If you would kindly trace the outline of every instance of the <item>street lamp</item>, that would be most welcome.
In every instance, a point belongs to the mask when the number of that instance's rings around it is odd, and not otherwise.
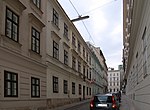
[[[90,17],[88,16],[82,16],[84,17],[80,16],[79,17],[71,20],[73,22],[85,19],[88,19]]]

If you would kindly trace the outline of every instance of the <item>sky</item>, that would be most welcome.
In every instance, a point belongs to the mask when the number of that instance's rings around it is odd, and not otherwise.
[[[88,15],[89,17],[90,18],[79,21],[74,22],[75,25],[79,31],[85,41],[89,41],[96,47],[100,47],[100,48],[102,51],[106,60],[107,67],[118,69],[118,65],[122,64],[122,60],[123,38],[123,13],[122,8],[123,10],[123,3],[122,5],[123,0],[58,0],[58,1],[62,6],[71,20],[75,18],[78,18],[78,16],[84,16]]]

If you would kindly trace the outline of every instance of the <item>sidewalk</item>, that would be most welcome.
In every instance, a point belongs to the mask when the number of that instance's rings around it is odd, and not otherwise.
[[[87,103],[89,103],[91,99],[85,99],[87,100],[82,100],[82,101],[70,104],[69,104],[55,108],[51,109],[48,110],[65,110],[69,108],[81,105]]]
[[[122,94],[122,98],[121,103],[120,110],[138,110],[135,106],[133,102],[129,97],[128,99],[128,96]]]

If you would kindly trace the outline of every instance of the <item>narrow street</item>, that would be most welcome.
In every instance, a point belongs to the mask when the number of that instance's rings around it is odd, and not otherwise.
[[[136,109],[135,109],[134,105],[130,99],[125,95],[122,95],[122,101],[120,105],[120,110],[138,110]],[[89,105],[89,101],[84,102],[86,103],[81,103],[80,105],[80,103],[77,105],[73,106],[73,105],[68,108],[63,108],[63,107],[60,109],[54,109],[57,110],[90,110]]]

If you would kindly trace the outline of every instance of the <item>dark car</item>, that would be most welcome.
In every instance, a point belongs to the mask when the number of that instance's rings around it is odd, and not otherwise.
[[[118,101],[121,102],[121,94],[118,92],[112,94],[116,95]]]
[[[116,95],[109,93],[111,94],[103,94],[95,95],[91,101],[90,104],[90,110],[119,110],[119,101],[118,103]]]

